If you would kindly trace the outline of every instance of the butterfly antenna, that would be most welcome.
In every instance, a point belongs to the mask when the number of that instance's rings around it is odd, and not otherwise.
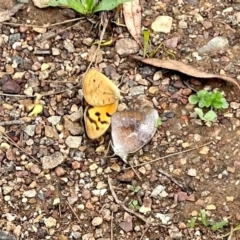
[[[115,153],[109,156],[107,156],[107,155],[109,151],[110,145],[113,149],[112,141],[110,140],[108,144],[107,150],[106,150],[104,158],[110,158],[116,156],[116,154]]]

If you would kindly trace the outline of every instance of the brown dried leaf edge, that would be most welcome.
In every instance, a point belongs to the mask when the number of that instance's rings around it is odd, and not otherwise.
[[[131,58],[135,59],[147,64],[157,67],[166,68],[164,69],[174,70],[193,77],[198,78],[209,79],[216,78],[224,80],[232,83],[238,87],[238,89],[240,89],[240,85],[235,79],[223,75],[208,73],[201,71],[187,64],[174,60],[162,60],[154,58],[144,58],[139,56],[133,55],[132,54]]]
[[[18,4],[17,4],[10,9],[3,11],[0,12],[0,22],[4,22],[5,21],[10,20],[11,16],[12,16],[20,10],[24,5],[25,4],[20,3]]]
[[[141,7],[139,1],[140,0],[134,0],[130,2],[123,3],[123,13],[125,21],[126,26],[130,33],[137,43],[141,46],[140,38],[141,30]]]

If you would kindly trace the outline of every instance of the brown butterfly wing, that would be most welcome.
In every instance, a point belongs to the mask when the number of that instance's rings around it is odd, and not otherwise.
[[[146,107],[142,110],[129,110],[115,113],[112,117],[112,123],[111,125],[112,133],[113,149],[116,155],[120,156],[124,160],[126,161],[126,158],[129,153],[134,153],[150,141],[154,134],[155,134],[156,130],[155,124],[158,119],[158,113],[154,108]]]
[[[115,103],[117,101],[119,101],[120,97],[120,91],[114,83],[104,75],[96,70],[97,69],[90,69],[86,74],[84,77],[83,82],[82,88],[83,90],[83,95],[87,103],[92,106],[102,106]]]

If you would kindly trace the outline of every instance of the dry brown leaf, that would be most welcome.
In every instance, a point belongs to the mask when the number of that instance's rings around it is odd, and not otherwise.
[[[140,61],[147,64],[157,67],[166,68],[164,69],[174,70],[185,74],[196,78],[210,79],[214,78],[218,78],[234,84],[240,89],[240,84],[233,78],[218,74],[207,73],[203,71],[201,71],[187,64],[174,60],[162,60],[154,58],[144,58],[139,56],[133,55],[134,56],[130,56],[130,57]]]
[[[24,5],[25,4],[17,4],[10,9],[0,12],[0,22],[4,22],[5,21],[10,20],[11,16],[12,16],[20,10]]]
[[[123,11],[125,22],[126,25],[130,33],[136,42],[140,45],[141,45],[140,39],[141,31],[141,7],[139,1],[140,0],[134,0],[130,2],[123,3]]]

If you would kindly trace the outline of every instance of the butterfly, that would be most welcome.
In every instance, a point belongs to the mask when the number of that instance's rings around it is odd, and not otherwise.
[[[119,101],[121,96],[119,88],[108,78],[104,75],[95,69],[90,69],[84,77],[82,85],[83,94],[85,101],[90,105],[86,107],[84,114],[85,129],[87,134],[90,139],[97,139],[105,133],[109,127],[111,123],[111,117],[117,110]]]
[[[141,110],[127,110],[120,112],[115,113],[112,117],[111,129],[112,145],[114,153],[120,157],[126,164],[128,155],[137,151],[149,142],[152,138],[156,132],[159,120],[159,115],[156,109],[149,107],[145,107]]]

